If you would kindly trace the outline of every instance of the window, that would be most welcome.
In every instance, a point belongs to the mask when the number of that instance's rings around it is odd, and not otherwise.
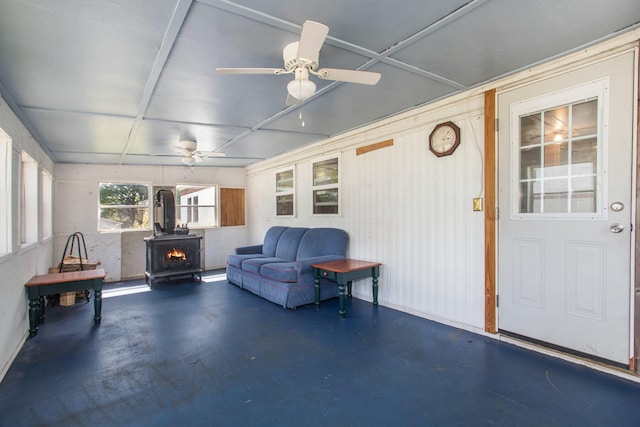
[[[11,249],[11,244],[12,236],[11,232],[12,228],[10,223],[11,217],[11,208],[12,204],[11,199],[11,139],[1,128],[0,130],[0,220],[0,256],[9,253]]]
[[[29,244],[38,242],[38,163],[30,156],[26,152],[22,152],[21,157],[21,191],[20,195],[21,221],[21,244]]]
[[[106,231],[123,230],[134,229],[149,229],[149,186],[145,184],[113,183],[99,183],[99,231]]]
[[[46,170],[42,170],[41,176],[42,182],[42,200],[41,204],[42,212],[42,239],[47,239],[53,236],[52,226],[53,220],[53,209],[52,205],[53,199],[53,182],[52,177]]]
[[[276,216],[295,216],[295,177],[294,168],[292,167],[276,173]]]
[[[313,163],[313,214],[339,214],[339,162],[338,157]]]
[[[513,215],[522,218],[532,218],[547,217],[551,218],[576,217],[593,218],[601,215],[602,210],[604,162],[602,161],[605,145],[603,141],[600,111],[602,107],[604,86],[603,82],[595,82],[551,97],[546,106],[535,100],[527,101],[515,106],[512,115],[514,119],[514,140],[517,144],[512,146],[516,168],[512,170],[514,186],[512,208]]]
[[[213,185],[178,185],[175,187],[176,201],[176,224],[188,225],[190,228],[197,227],[214,227],[218,225],[217,216],[217,186]]]

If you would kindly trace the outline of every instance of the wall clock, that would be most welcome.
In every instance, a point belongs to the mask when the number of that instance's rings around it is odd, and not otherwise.
[[[436,125],[429,137],[429,149],[438,157],[450,155],[454,152],[460,143],[460,128],[452,122],[450,121]]]

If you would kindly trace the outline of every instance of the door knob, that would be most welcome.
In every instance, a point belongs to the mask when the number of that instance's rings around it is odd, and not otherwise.
[[[610,226],[610,231],[613,233],[620,233],[624,230],[625,226],[619,223],[615,223]]]

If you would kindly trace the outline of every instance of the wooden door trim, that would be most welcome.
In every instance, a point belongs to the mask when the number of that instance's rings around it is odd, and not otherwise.
[[[484,176],[485,206],[484,213],[485,285],[485,331],[493,334],[497,333],[496,274],[496,184],[497,180],[496,159],[496,90],[492,89],[484,93]]]

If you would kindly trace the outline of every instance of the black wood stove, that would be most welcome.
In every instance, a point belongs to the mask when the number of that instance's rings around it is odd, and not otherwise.
[[[154,235],[144,239],[146,243],[146,269],[145,274],[147,283],[152,287],[156,280],[186,275],[197,276],[200,281],[202,273],[201,264],[201,236],[189,235],[186,226],[175,228],[175,203],[173,193],[168,190],[159,190],[156,199],[156,207],[161,210],[157,215],[162,218],[162,225],[156,222]]]

